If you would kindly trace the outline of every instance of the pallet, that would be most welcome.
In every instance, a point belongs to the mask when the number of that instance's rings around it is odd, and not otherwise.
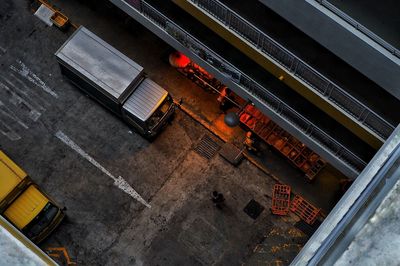
[[[290,207],[290,203],[291,187],[286,185],[276,184],[273,186],[271,213],[278,215],[287,215],[289,211]]]
[[[310,203],[300,196],[296,195],[292,202],[291,203],[290,210],[297,215],[304,221],[308,224],[311,225],[315,222],[317,218],[321,211],[321,209],[315,207]]]

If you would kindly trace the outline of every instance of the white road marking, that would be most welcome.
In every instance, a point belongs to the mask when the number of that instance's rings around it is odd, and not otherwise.
[[[3,54],[5,54],[7,50],[4,48],[0,46],[0,52]]]
[[[23,90],[19,88],[13,83],[11,81],[4,77],[1,78],[8,84],[10,89],[13,88],[16,92],[21,94],[28,98],[29,98],[31,104],[34,105],[43,112],[47,110],[40,104],[35,101],[31,95],[28,95],[28,92]]]
[[[41,115],[41,113],[36,110],[35,109],[35,108],[21,97],[18,95],[7,86],[4,84],[0,82],[0,87],[3,87],[13,96],[8,100],[15,105],[19,104],[23,104],[28,110],[29,108],[29,114],[30,118],[34,121],[37,121]]]
[[[11,128],[1,120],[0,119],[0,124],[8,130],[6,131],[0,129],[0,133],[4,135],[10,139],[10,140],[15,141],[21,139],[21,137]]]
[[[58,96],[56,92],[55,92],[50,88],[34,73],[21,61],[17,59],[16,63],[17,62],[21,68],[19,69],[12,65],[10,65],[10,69],[14,71],[24,77],[31,82],[41,88],[46,92],[56,98],[58,98]]]
[[[30,129],[29,128],[22,120],[18,118],[16,114],[13,112],[0,100],[0,107],[4,107],[3,108],[8,111],[7,112],[0,109],[0,113],[1,113],[6,116],[12,119],[18,123],[19,124],[26,129]]]
[[[65,144],[71,148],[88,161],[109,177],[114,180],[114,185],[129,195],[133,198],[140,202],[144,205],[149,208],[151,208],[150,204],[145,201],[120,175],[117,179],[115,176],[114,176],[107,170],[89,155],[81,148],[66,135],[61,131],[57,131],[55,135],[58,139],[59,139]]]
[[[25,91],[23,91],[19,89],[14,85],[16,84],[14,84],[9,80],[3,76],[2,75],[2,79],[11,87],[15,88],[21,93],[26,96],[27,96],[27,92]]]
[[[17,77],[12,73],[9,73],[10,76],[26,90],[24,91],[28,91],[34,95],[35,95],[36,99],[40,99],[38,100],[44,104],[44,105],[51,106],[51,104],[43,98],[39,96],[26,85],[22,80]],[[43,109],[45,110],[44,107]]]

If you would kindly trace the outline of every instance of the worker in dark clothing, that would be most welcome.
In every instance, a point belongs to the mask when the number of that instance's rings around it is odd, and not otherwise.
[[[224,205],[225,199],[222,193],[216,192],[218,191],[213,191],[212,196],[212,200],[214,204],[218,209],[222,209],[223,205]]]
[[[231,101],[232,101],[232,93],[230,89],[225,86],[221,89],[219,97],[216,99],[218,100],[220,109],[225,115],[229,109],[235,106],[234,105]]]

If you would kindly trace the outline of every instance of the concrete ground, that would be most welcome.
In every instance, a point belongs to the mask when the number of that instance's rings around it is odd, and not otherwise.
[[[244,162],[237,169],[217,155],[209,160],[192,151],[204,134],[210,134],[205,128],[181,111],[177,111],[176,118],[154,142],[150,143],[131,131],[124,123],[62,78],[53,54],[73,31],[64,33],[53,27],[49,27],[32,15],[30,1],[17,0],[0,3],[0,148],[27,171],[36,182],[58,202],[67,207],[67,218],[61,225],[40,247],[45,250],[56,247],[65,248],[73,262],[82,265],[249,265],[281,263],[288,264],[308,239],[293,226],[299,219],[293,215],[281,218],[269,214],[271,188],[275,181],[252,164]],[[202,91],[166,64],[162,57],[169,47],[134,22],[127,20],[114,9],[75,1],[54,1],[75,23],[83,24],[120,50],[144,66],[149,76],[173,92],[197,89],[201,95]],[[147,207],[115,186],[112,178],[101,171],[101,166],[113,176],[121,176],[152,208]],[[60,131],[101,165],[96,167],[57,137]],[[251,218],[242,210],[252,198],[265,208],[257,220]],[[216,189],[224,193],[227,205],[222,211],[214,208],[210,200],[210,193]],[[62,266],[67,264],[64,257],[55,258]],[[141,46],[147,48],[148,54],[136,50]],[[199,96],[197,101],[202,101],[209,96]],[[188,100],[187,104],[197,106]]]

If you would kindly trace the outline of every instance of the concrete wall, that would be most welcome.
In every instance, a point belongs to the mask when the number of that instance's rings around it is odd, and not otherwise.
[[[10,223],[2,216],[0,216],[0,265],[14,265],[49,266],[55,266],[59,264],[52,260],[49,256],[33,243]]]
[[[258,0],[270,8],[331,51],[382,87],[398,99],[400,99],[400,59],[362,33],[327,9],[314,0]]]
[[[345,250],[350,250],[357,247],[350,246],[355,237],[369,220],[371,221],[372,216],[376,211],[378,207],[392,190],[398,188],[395,184],[399,182],[400,146],[400,126],[398,126],[389,138],[336,205],[316,231],[311,237],[291,264],[292,266],[315,265],[333,265]],[[366,253],[375,250],[382,251],[382,246],[374,244],[369,241],[362,242],[362,257],[369,257]],[[374,223],[379,227],[379,231],[386,231],[390,223],[385,220],[375,218]],[[398,229],[398,221],[392,216],[394,212],[386,211],[379,215],[395,222]],[[339,263],[336,265],[366,265],[355,261],[352,263],[347,260],[346,263]],[[389,205],[386,201],[386,207],[397,203],[392,201]],[[391,239],[384,239],[386,243],[390,243]],[[369,261],[371,266],[377,261]],[[384,250],[386,256],[391,253]],[[392,248],[397,246],[391,243]],[[383,237],[380,233],[378,237]],[[382,265],[392,265],[390,263]]]

